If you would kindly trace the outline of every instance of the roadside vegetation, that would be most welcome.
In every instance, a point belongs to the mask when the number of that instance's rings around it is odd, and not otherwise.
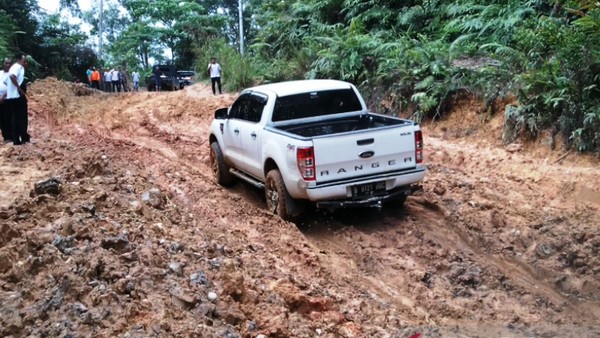
[[[474,96],[485,102],[484,107],[487,114],[505,114],[504,141],[509,142],[522,138],[535,138],[548,129],[552,136],[561,135],[567,148],[600,153],[600,6],[597,1],[509,0],[498,1],[462,0],[397,1],[393,0],[302,0],[298,1],[244,0],[244,56],[240,55],[239,40],[238,0],[157,1],[113,0],[104,2],[102,60],[98,60],[99,7],[90,12],[81,11],[74,0],[61,1],[63,8],[92,25],[91,38],[62,17],[38,11],[39,15],[27,15],[36,9],[36,1],[11,2],[0,0],[0,54],[5,55],[18,49],[31,53],[38,64],[34,77],[53,75],[66,80],[82,76],[84,69],[91,64],[124,64],[147,72],[152,62],[171,62],[181,68],[194,68],[202,78],[210,56],[217,56],[224,69],[224,83],[229,90],[237,90],[258,83],[307,78],[336,78],[353,82],[361,88],[373,109],[383,113],[410,115],[417,121],[440,118],[451,109],[456,97]],[[382,99],[391,104],[380,106]]]

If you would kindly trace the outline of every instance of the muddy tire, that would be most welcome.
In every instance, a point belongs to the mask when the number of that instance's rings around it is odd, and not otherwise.
[[[225,161],[222,152],[218,143],[213,141],[210,148],[210,158],[211,168],[217,182],[219,184],[223,186],[229,186],[233,184],[235,179],[233,175],[229,172],[230,168],[228,164]]]
[[[265,182],[265,193],[267,209],[271,212],[285,220],[290,220],[296,215],[297,203],[289,194],[286,188],[281,174],[279,170],[274,169],[267,174]]]

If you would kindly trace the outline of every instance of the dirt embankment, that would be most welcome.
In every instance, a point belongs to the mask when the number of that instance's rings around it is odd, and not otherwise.
[[[409,199],[404,208],[387,207],[382,211],[357,209],[332,213],[314,212],[295,224],[285,222],[265,212],[262,192],[241,183],[227,190],[214,183],[208,164],[208,128],[214,109],[232,103],[234,95],[214,96],[201,84],[173,93],[128,93],[119,95],[90,92],[50,79],[36,82],[30,90],[31,131],[37,143],[23,147],[0,147],[0,332],[1,336],[256,337],[414,337],[486,337],[564,336],[597,337],[600,333],[600,261],[600,173],[596,159],[572,155],[557,161],[563,155],[543,145],[503,146],[498,131],[502,116],[481,119],[472,104],[436,125],[425,126],[428,170],[423,192]],[[34,182],[56,177],[36,190]]]

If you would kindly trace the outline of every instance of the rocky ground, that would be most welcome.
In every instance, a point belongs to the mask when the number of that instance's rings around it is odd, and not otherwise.
[[[29,337],[443,337],[600,337],[600,161],[596,158],[550,150],[546,139],[530,144],[504,146],[501,141],[501,116],[480,115],[474,102],[465,102],[449,118],[424,127],[428,170],[423,192],[409,198],[403,209],[389,205],[381,211],[361,209],[328,213],[315,210],[294,225],[265,212],[262,192],[241,182],[229,190],[215,184],[208,165],[208,127],[215,109],[230,104],[236,95],[213,96],[201,83],[174,93],[130,93],[117,95],[94,92],[48,78],[33,84],[29,92],[32,136],[37,143],[20,147],[0,146],[0,336]]]

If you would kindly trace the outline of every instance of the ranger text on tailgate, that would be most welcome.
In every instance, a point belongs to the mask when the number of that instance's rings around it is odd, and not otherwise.
[[[335,80],[302,80],[262,85],[244,90],[231,107],[218,109],[211,125],[210,144],[211,163],[217,182],[224,186],[232,184],[237,177],[264,189],[269,210],[287,220],[302,213],[302,201],[311,201],[321,208],[338,208],[356,206],[373,206],[380,207],[383,201],[392,200],[403,203],[407,196],[419,188],[426,172],[423,164],[423,139],[419,125],[412,121],[369,112],[360,94],[352,84]]]

